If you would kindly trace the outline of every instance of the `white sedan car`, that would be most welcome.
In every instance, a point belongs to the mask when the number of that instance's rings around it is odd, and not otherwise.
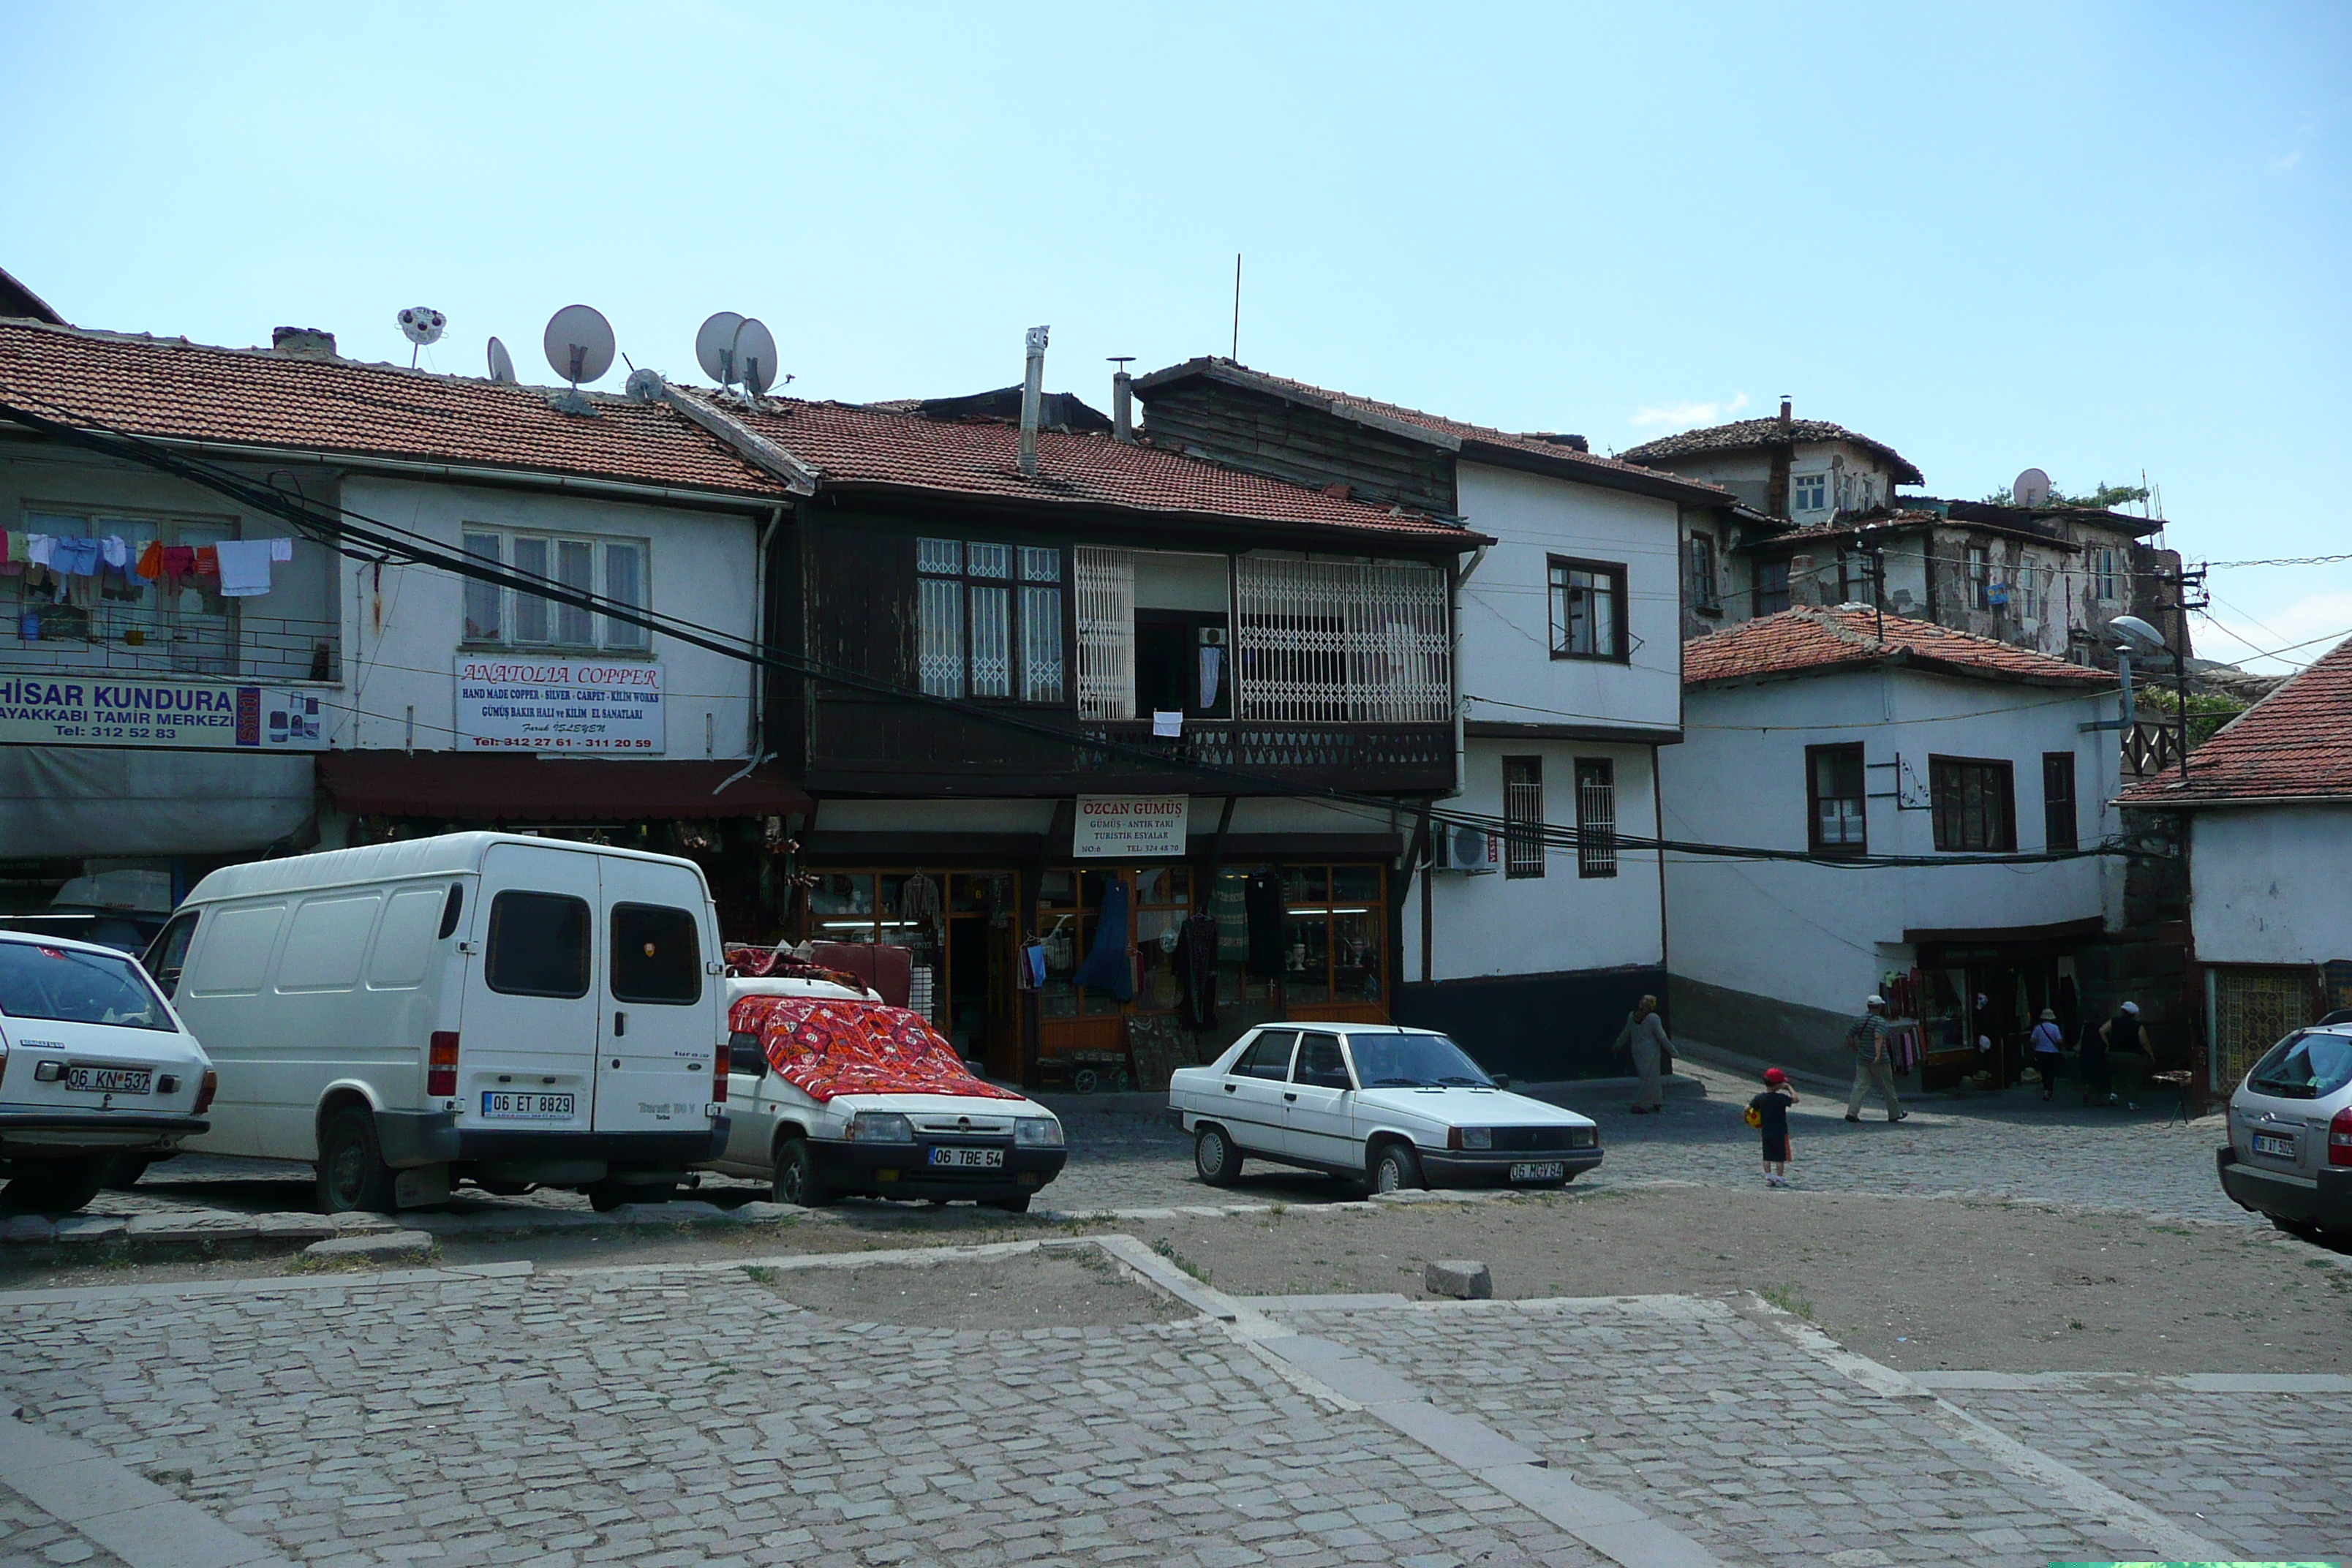
[[[1583,1115],[1501,1089],[1446,1036],[1397,1026],[1287,1023],[1260,1026],[1238,1040],[1211,1067],[1181,1068],[1171,1075],[1170,1114],[1195,1141],[1196,1167],[1205,1183],[1231,1184],[1246,1158],[1328,1172],[1388,1193],[1441,1183],[1558,1186],[1601,1163],[1597,1125]]]
[[[208,1131],[204,1115],[218,1082],[207,1057],[136,961],[114,948],[57,937],[0,932],[0,1170],[8,1177],[0,1208],[58,1215],[78,1210],[98,1193],[115,1160],[171,1152],[182,1139]]]

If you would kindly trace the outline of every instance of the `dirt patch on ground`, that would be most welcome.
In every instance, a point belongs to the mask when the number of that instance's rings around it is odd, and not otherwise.
[[[1418,1205],[1390,1210],[1293,1208],[1268,1215],[1139,1223],[1129,1227],[1148,1241],[1161,1241],[1233,1294],[1396,1292],[1421,1300],[1423,1265],[1432,1258],[1475,1258],[1490,1264],[1496,1295],[1507,1298],[1757,1291],[1861,1352],[1901,1369],[2303,1373],[2337,1370],[2352,1313],[2352,1273],[2339,1259],[2249,1230],[1961,1200],[1664,1187],[1570,1194],[1475,1205]]]
[[[878,1264],[859,1268],[746,1268],[751,1277],[797,1306],[847,1321],[980,1331],[1142,1325],[1191,1317],[1193,1311],[1126,1276],[1097,1248],[1089,1246],[977,1259],[954,1258],[922,1264]]]

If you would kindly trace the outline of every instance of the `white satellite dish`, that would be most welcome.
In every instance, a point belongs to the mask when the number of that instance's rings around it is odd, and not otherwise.
[[[750,395],[761,395],[776,380],[777,348],[773,337],[765,325],[754,318],[743,321],[737,331],[732,347],[732,363],[738,379]]]
[[[743,325],[745,318],[735,312],[722,310],[712,315],[703,323],[696,337],[695,349],[697,359],[707,376],[723,387],[733,384],[737,378],[734,364],[734,345],[739,329]]]
[[[2030,468],[2019,474],[2012,484],[2012,503],[2024,508],[2039,507],[2048,500],[2053,491],[2052,480],[2044,471],[2037,468]]]
[[[446,320],[445,313],[432,308],[419,306],[404,309],[397,313],[397,321],[404,334],[415,345],[427,345],[438,341],[446,329]]]
[[[488,362],[489,377],[493,382],[504,384],[518,384],[519,379],[510,353],[498,337],[492,335],[488,343]]]
[[[568,412],[587,413],[593,410],[578,391],[580,384],[596,382],[609,371],[615,353],[615,339],[607,320],[591,306],[576,304],[562,308],[552,316],[544,332],[543,346],[546,357],[557,374],[572,384],[568,395],[557,405]]]

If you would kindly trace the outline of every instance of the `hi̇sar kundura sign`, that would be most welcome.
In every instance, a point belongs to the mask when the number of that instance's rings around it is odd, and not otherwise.
[[[665,750],[662,667],[658,662],[459,656],[455,662],[456,714],[459,750],[530,750],[577,752],[659,753]]]
[[[1190,796],[1078,796],[1076,803],[1074,856],[1077,860],[1181,856],[1185,853]]]
[[[320,694],[315,690],[236,684],[233,682],[43,674],[0,676],[0,742],[137,748],[305,751],[324,750]]]

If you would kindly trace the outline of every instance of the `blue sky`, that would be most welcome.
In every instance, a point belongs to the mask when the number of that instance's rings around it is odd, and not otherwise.
[[[0,166],[0,262],[79,324],[248,345],[284,322],[333,329],[346,354],[406,361],[395,310],[426,302],[451,319],[429,363],[477,374],[492,332],[541,381],[540,327],[575,299],[604,310],[634,363],[691,375],[694,327],[719,308],[759,315],[775,330],[794,394],[856,399],[970,391],[1017,379],[1024,327],[1053,324],[1049,383],[1102,403],[1113,353],[1147,368],[1229,346],[1234,253],[1244,253],[1241,357],[1260,368],[1491,425],[1582,431],[1606,451],[1692,423],[1766,412],[1779,397],[1896,446],[1943,495],[1978,498],[2036,464],[2070,489],[2147,476],[2161,489],[2172,544],[2211,561],[2352,552],[2345,426],[2352,348],[2352,8],[2341,5],[1473,6],[568,5],[173,7],[0,2],[0,87],[11,152]],[[2352,564],[2217,571],[2214,658],[2352,629]]]

